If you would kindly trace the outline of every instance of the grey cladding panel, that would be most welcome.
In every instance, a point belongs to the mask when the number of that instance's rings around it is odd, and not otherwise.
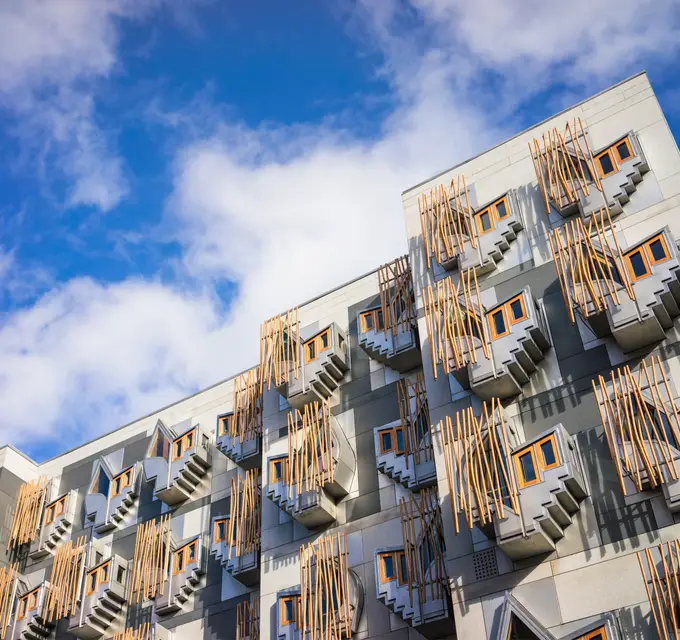
[[[10,497],[16,499],[20,487],[24,481],[6,468],[0,468],[0,491]]]

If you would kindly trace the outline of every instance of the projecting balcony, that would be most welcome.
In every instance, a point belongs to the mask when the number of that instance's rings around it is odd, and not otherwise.
[[[141,479],[138,464],[121,469],[116,472],[112,470],[106,461],[102,458],[94,466],[93,475],[88,492],[85,497],[84,502],[85,524],[93,526],[96,533],[101,535],[119,527],[125,523],[138,497]]]
[[[419,587],[415,579],[409,579],[406,556],[403,547],[376,548],[374,561],[377,599],[381,602],[394,614],[400,617],[423,637],[430,639],[453,637],[454,627],[448,593],[448,585],[442,584],[430,573],[435,569],[433,564],[422,572],[423,585]]]
[[[47,505],[43,518],[43,525],[37,538],[31,542],[29,556],[35,560],[43,557],[53,552],[70,529],[74,521],[77,497],[77,491],[73,490]]]
[[[245,430],[242,437],[238,435],[231,435],[229,428],[230,422],[234,420],[234,413],[230,412],[219,416],[217,420],[216,439],[216,446],[221,451],[231,460],[242,468],[247,470],[261,466],[262,459],[261,442],[261,435],[254,430],[252,431]]]
[[[46,581],[33,589],[26,589],[24,585],[19,588],[18,599],[11,636],[12,640],[46,640],[54,629],[55,621],[47,621],[45,607],[50,584]]]
[[[173,506],[187,500],[202,482],[211,466],[212,458],[208,436],[199,425],[175,429],[168,428],[159,420],[143,465],[146,481],[155,482],[154,495],[167,504]]]
[[[206,545],[202,535],[181,542],[171,554],[170,575],[162,593],[155,597],[155,610],[158,616],[164,616],[181,611],[195,590],[199,587],[207,569],[207,560]]]
[[[396,322],[394,327],[386,329],[382,307],[378,305],[366,309],[357,313],[358,340],[359,344],[370,357],[398,371],[403,372],[413,369],[421,363],[421,356],[415,319]]]
[[[229,540],[229,516],[217,516],[212,519],[212,526],[211,553],[227,572],[246,586],[252,586],[258,583],[260,578],[260,553],[259,542],[250,546],[242,544],[238,545],[236,540]]]
[[[126,604],[126,583],[128,572],[128,561],[114,554],[114,556],[89,569],[85,575],[84,591],[76,607],[75,613],[69,620],[68,632],[82,640],[94,640],[119,629],[124,621],[123,611]]]

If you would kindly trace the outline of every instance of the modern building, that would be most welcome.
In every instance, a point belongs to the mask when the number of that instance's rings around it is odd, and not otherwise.
[[[680,239],[680,153],[644,72],[403,193],[409,254],[262,324],[259,362],[252,369],[39,465],[9,446],[0,449],[0,636],[8,640],[151,640],[341,640],[414,640],[444,638],[500,640],[616,640],[678,637],[680,622]]]

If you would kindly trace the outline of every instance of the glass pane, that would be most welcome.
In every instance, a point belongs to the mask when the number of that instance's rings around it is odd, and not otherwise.
[[[496,208],[497,216],[500,220],[508,215],[508,212],[506,207],[505,200],[503,200],[496,204]]]
[[[388,555],[386,556],[382,556],[383,572],[383,576],[388,579],[392,579],[395,577],[395,573],[394,560],[392,555]]]
[[[119,494],[120,493],[121,483],[121,478],[119,477],[117,478],[116,478],[114,486],[114,492],[115,494]]]
[[[540,446],[541,452],[545,466],[550,466],[556,463],[557,459],[552,440],[544,441]]]
[[[314,360],[316,356],[316,352],[315,345],[314,341],[307,343],[307,357],[308,361]]]
[[[535,481],[537,478],[537,476],[531,452],[527,452],[519,456],[519,459],[522,472],[522,476],[527,483]]]
[[[96,586],[96,571],[94,572],[89,574],[88,577],[88,591],[94,591]]]
[[[293,621],[293,604],[291,600],[283,600],[284,614],[284,621]]]
[[[217,523],[217,539],[220,540],[224,540],[226,537],[225,528],[226,530],[226,523],[223,521],[221,521]]]
[[[196,554],[196,546],[195,544],[191,544],[188,548],[188,562],[191,562],[195,560]]]
[[[492,320],[495,332],[496,335],[500,335],[506,332],[505,320],[501,309],[492,315]]]
[[[401,576],[404,581],[408,581],[408,574],[406,561],[405,554],[401,553],[403,554],[400,554]]]
[[[377,329],[379,330],[383,330],[384,328],[384,321],[382,309],[376,311],[377,321]]]
[[[274,474],[273,472],[274,479],[280,479],[282,476],[282,463],[281,461],[277,461],[275,462],[274,463]]]
[[[183,441],[179,440],[174,445],[175,450],[174,457],[177,458],[181,457],[182,451],[182,442]]]
[[[329,346],[329,332],[326,332],[321,335],[320,339],[322,350],[328,348]]]
[[[186,444],[186,449],[190,449],[193,448],[194,440],[194,433],[193,431],[191,432],[185,436]]]
[[[522,303],[520,298],[511,303],[510,307],[513,319],[516,320],[520,320],[524,316]]]
[[[177,553],[175,557],[176,561],[175,565],[176,569],[176,572],[179,572],[183,570],[184,564],[184,555],[183,550],[178,553]]]
[[[626,141],[622,141],[622,142],[615,146],[620,159],[623,161],[631,157],[631,153]]]
[[[641,250],[637,250],[627,256],[633,272],[636,277],[641,277],[647,275],[648,271],[643,258]]]
[[[651,254],[655,262],[659,262],[668,259],[663,244],[662,240],[659,238],[650,243],[648,246]]]
[[[486,212],[481,213],[479,217],[482,231],[487,231],[491,229],[491,221],[490,216],[488,211],[484,211]]]
[[[397,447],[397,451],[399,452],[403,452],[404,450],[404,440],[403,433],[402,429],[397,429],[396,431]]]
[[[598,158],[602,171],[603,175],[607,175],[612,172],[616,171],[612,158],[609,151]]]
[[[366,331],[370,331],[373,327],[373,315],[372,313],[368,313],[363,316],[363,320],[365,329]]]
[[[109,564],[102,566],[101,573],[100,582],[105,584],[108,580]]]
[[[382,432],[381,435],[381,446],[383,452],[389,451],[393,449],[392,440],[392,436],[391,432]]]

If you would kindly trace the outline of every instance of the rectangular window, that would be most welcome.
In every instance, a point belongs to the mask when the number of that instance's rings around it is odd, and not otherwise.
[[[55,518],[60,516],[64,514],[65,508],[66,496],[65,496],[60,499],[57,502],[55,506]]]
[[[219,426],[219,432],[220,436],[228,434],[232,423],[234,419],[233,413],[228,415],[224,416],[220,419]]]
[[[670,257],[663,234],[659,234],[646,242],[644,244],[650,263],[653,265],[664,262],[670,258]]]
[[[39,588],[29,594],[28,599],[27,611],[32,611],[36,609],[38,605]]]
[[[304,343],[305,364],[317,359],[320,353],[330,348],[330,329],[329,328]]]
[[[388,429],[381,430],[377,433],[379,434],[380,450],[381,455],[393,451],[395,451],[398,456],[404,453],[404,437],[402,427],[395,427]]]
[[[287,457],[284,456],[282,457],[270,459],[270,477],[269,482],[272,483],[283,481],[285,482],[287,474],[285,473],[287,470]]]
[[[297,611],[299,599],[299,596],[283,596],[280,601],[280,625],[283,626],[295,623],[297,629],[298,627],[297,621]]]
[[[640,280],[652,274],[643,247],[640,247],[629,253],[624,255],[628,270],[633,282]]]
[[[604,626],[589,632],[586,634],[578,638],[577,640],[607,640],[608,637]]]
[[[598,169],[602,177],[605,177],[619,170],[613,155],[611,149],[607,149],[601,153],[595,159],[597,163]]]
[[[366,333],[373,330],[374,326],[374,320],[373,311],[365,311],[367,312],[362,312],[361,316],[362,332]]]
[[[379,554],[380,580],[381,583],[386,583],[397,579],[400,587],[407,583],[406,557],[404,551],[394,551]]]
[[[17,614],[18,620],[23,619],[26,613],[27,599],[27,597],[22,597],[19,602],[18,610]]]
[[[617,159],[620,164],[632,158],[634,154],[633,153],[628,136],[622,140],[614,145],[614,152]]]
[[[520,488],[533,485],[542,481],[539,473],[539,469],[545,471],[561,465],[556,443],[555,434],[552,433],[527,447],[513,454],[514,462],[520,484]]]
[[[504,308],[500,308],[500,309],[490,314],[491,322],[490,321],[491,326],[492,340],[510,333],[506,322],[504,312]]]
[[[524,304],[523,295],[521,294],[508,302],[504,305],[509,309],[509,313],[510,325],[527,319],[527,315]]]
[[[55,510],[53,505],[49,507],[48,508],[46,512],[45,523],[47,525],[51,524],[54,520],[54,512]]]
[[[492,206],[494,206],[496,220],[500,221],[508,216],[509,212],[507,200],[506,195]]]
[[[86,583],[86,596],[88,596],[95,592],[97,584],[97,568],[96,570],[91,571],[87,574]]]
[[[120,584],[124,585],[125,583],[125,569],[124,567],[119,565],[117,568],[116,581]]]
[[[536,461],[535,452],[533,446],[513,455],[517,472],[519,478],[520,488],[530,486],[541,481],[538,472],[538,467]]]
[[[182,457],[184,453],[194,448],[195,433],[195,429],[193,429],[177,439],[173,443],[173,461],[174,461]]]
[[[174,552],[173,571],[175,575],[183,571],[188,565],[196,562],[197,544],[195,540]]]
[[[494,222],[491,213],[491,208],[487,208],[476,214],[475,215],[476,220],[479,234],[482,235],[490,231],[495,228]]]
[[[226,519],[216,520],[214,524],[213,542],[216,543],[226,540]]]

